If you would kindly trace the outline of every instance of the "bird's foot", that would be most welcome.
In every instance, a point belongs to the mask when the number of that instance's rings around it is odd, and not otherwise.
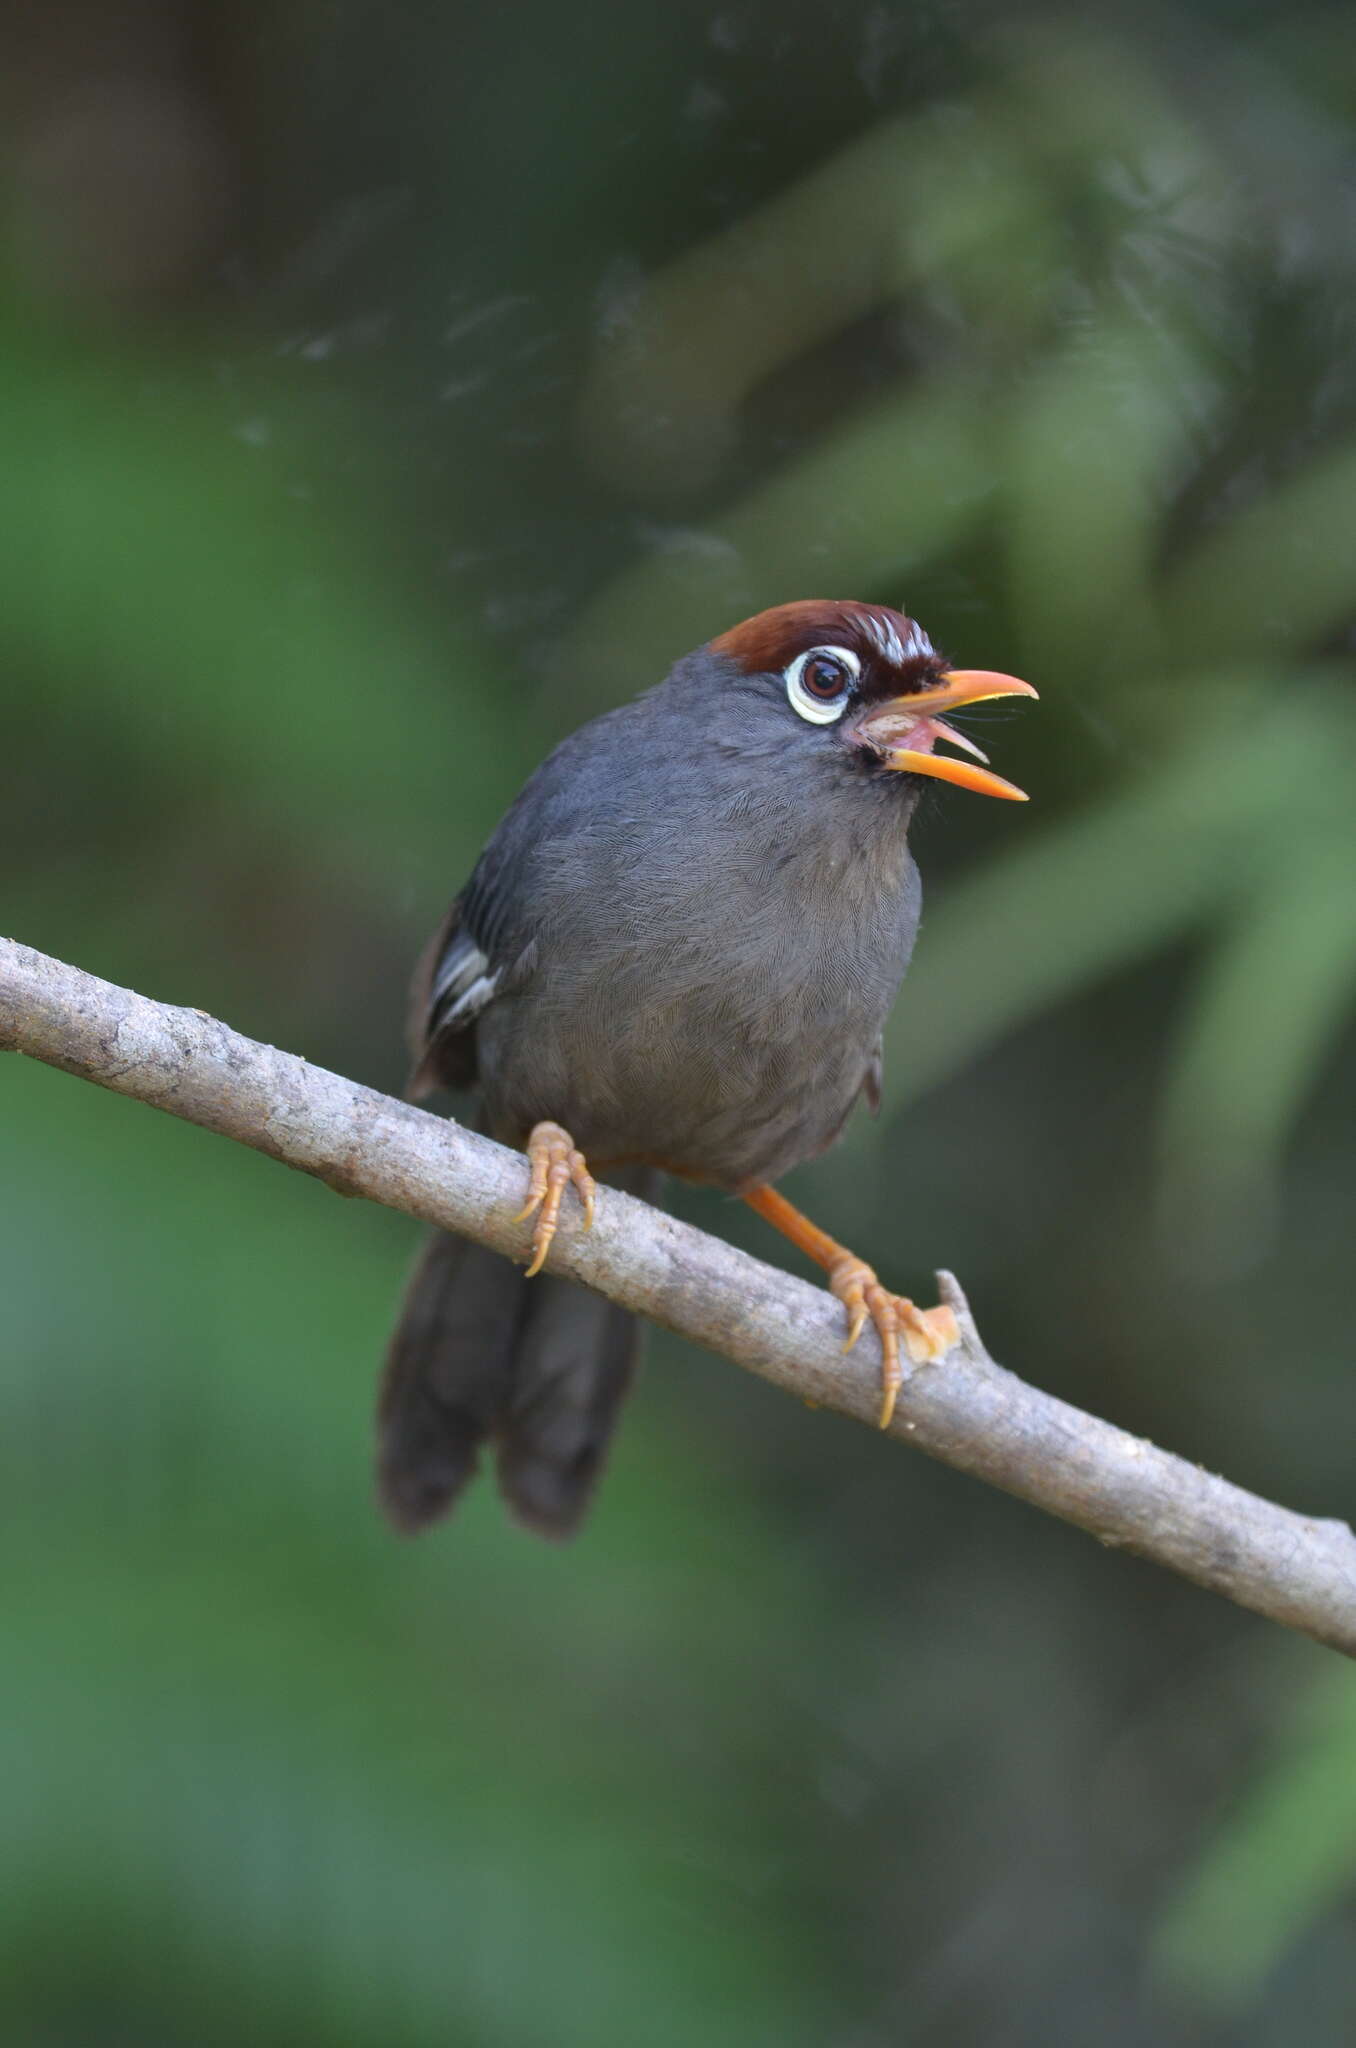
[[[525,1275],[531,1278],[540,1271],[557,1229],[562,1198],[566,1186],[572,1183],[584,1207],[586,1229],[593,1223],[596,1185],[582,1152],[577,1149],[569,1132],[555,1122],[539,1122],[531,1132],[525,1149],[531,1167],[527,1201],[514,1220],[521,1221],[536,1215],[532,1235],[532,1256]]]
[[[906,1298],[892,1294],[880,1282],[871,1266],[842,1249],[826,1268],[830,1291],[845,1305],[850,1323],[843,1353],[853,1349],[869,1317],[877,1333],[882,1350],[882,1396],[878,1427],[885,1430],[892,1420],[903,1373],[900,1351],[901,1337],[912,1364],[922,1364],[940,1358],[959,1341],[959,1330],[952,1310],[944,1304],[924,1311]]]
[[[900,1353],[901,1338],[912,1364],[923,1364],[941,1357],[961,1341],[954,1311],[946,1304],[922,1311],[909,1299],[893,1295],[881,1285],[874,1270],[810,1221],[771,1186],[761,1183],[745,1190],[742,1198],[826,1272],[832,1293],[846,1306],[849,1328],[843,1352],[851,1351],[869,1318],[877,1332],[882,1350],[882,1399],[878,1426],[887,1429],[892,1419],[903,1374]]]

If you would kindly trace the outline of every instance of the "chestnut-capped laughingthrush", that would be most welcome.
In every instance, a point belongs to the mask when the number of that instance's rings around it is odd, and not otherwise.
[[[535,772],[504,817],[421,962],[414,998],[415,1090],[475,1089],[485,1131],[529,1154],[523,1269],[480,1246],[437,1232],[418,1261],[391,1345],[380,1398],[378,1466],[382,1504],[397,1526],[412,1531],[448,1510],[491,1441],[503,1493],[518,1518],[545,1535],[568,1535],[582,1519],[635,1364],[635,1318],[599,1295],[540,1269],[565,1199],[591,1217],[595,1170],[651,1200],[665,1172],[739,1194],[822,1267],[846,1312],[849,1344],[870,1318],[883,1350],[882,1425],[889,1420],[900,1378],[899,1345],[919,1361],[945,1349],[945,1311],[922,1311],[883,1288],[872,1270],[794,1210],[770,1184],[835,1141],[858,1097],[878,1104],[883,1026],[911,956],[921,893],[906,834],[926,778],[1001,797],[1022,797],[942,715],[983,699],[1037,693],[1008,675],[949,669],[918,625],[896,610],[853,602],[798,601],[759,614],[682,659],[656,688],[574,732]],[[957,743],[971,760],[937,753],[938,741]]]

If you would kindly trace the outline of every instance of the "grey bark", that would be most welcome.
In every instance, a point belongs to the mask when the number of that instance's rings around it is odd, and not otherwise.
[[[0,938],[0,1050],[16,1051],[170,1112],[313,1175],[343,1194],[367,1198],[523,1258],[529,1226],[513,1220],[524,1199],[526,1162],[481,1135],[238,1034],[208,1014],[155,1002]],[[1356,1657],[1356,1538],[1344,1522],[1305,1516],[1271,1503],[1023,1382],[988,1357],[956,1279],[943,1272],[938,1284],[957,1315],[963,1341],[938,1364],[917,1369],[903,1389],[890,1435],[1086,1530],[1106,1545],[1129,1549],[1348,1655]],[[879,1352],[869,1327],[852,1355],[842,1356],[842,1309],[827,1293],[616,1191],[602,1188],[594,1228],[586,1233],[568,1201],[548,1264],[808,1401],[873,1423],[878,1404]]]

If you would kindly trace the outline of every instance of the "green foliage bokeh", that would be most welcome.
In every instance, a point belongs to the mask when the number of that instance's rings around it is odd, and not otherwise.
[[[954,1265],[998,1354],[1043,1384],[1316,1514],[1350,1511],[1350,1307],[1356,972],[1356,401],[1350,177],[1356,66],[1339,9],[1174,7],[1150,31],[1016,8],[696,9],[475,23],[343,0],[233,18],[208,81],[239,166],[235,210],[192,279],[117,300],[61,244],[60,194],[39,180],[42,78],[15,62],[0,341],[0,824],[7,933],[383,1086],[400,1087],[403,986],[412,957],[525,772],[559,736],[758,605],[810,594],[903,600],[960,662],[1029,673],[1040,709],[975,727],[1031,809],[947,798],[921,824],[926,926],[888,1047],[885,1109],[796,1182],[806,1203],[903,1286]],[[369,1505],[370,1385],[413,1236],[403,1224],[168,1120],[15,1060],[0,1073],[3,1503],[0,2029],[6,2042],[534,2043],[1282,2043],[1349,2039],[1355,2013],[1352,1683],[1323,1654],[678,1348],[656,1341],[588,1534],[555,1553],[508,1527],[486,1483],[445,1533],[401,1546]],[[681,1195],[694,1219],[779,1255],[733,1206]]]

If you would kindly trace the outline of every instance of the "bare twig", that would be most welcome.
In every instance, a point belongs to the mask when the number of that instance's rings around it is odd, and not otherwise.
[[[525,1166],[521,1157],[466,1129],[248,1039],[205,1013],[159,1004],[0,938],[0,1049],[14,1050],[174,1113],[356,1194],[524,1257],[527,1227],[513,1220],[523,1201]],[[1312,1519],[1281,1508],[1027,1385],[988,1358],[956,1280],[943,1273],[941,1290],[957,1315],[963,1342],[940,1364],[918,1370],[903,1389],[892,1435],[1085,1529],[1109,1545],[1130,1549],[1349,1655],[1356,1655],[1356,1538],[1343,1522]],[[879,1354],[869,1330],[851,1357],[842,1357],[842,1309],[825,1293],[618,1192],[601,1189],[594,1230],[564,1221],[547,1263],[811,1402],[872,1422],[878,1405]]]

